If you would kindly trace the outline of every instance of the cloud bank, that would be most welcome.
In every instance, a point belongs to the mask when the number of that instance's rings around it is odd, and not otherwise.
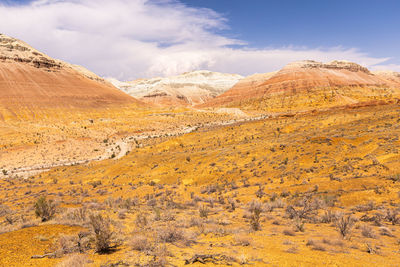
[[[144,77],[167,76],[189,71],[201,69],[246,75],[277,70],[291,61],[309,59],[324,61],[346,59],[369,67],[377,65],[384,69],[384,62],[389,59],[372,57],[354,48],[348,49],[341,47],[311,49],[291,47],[255,49],[243,41],[226,37],[218,32],[229,27],[224,17],[210,9],[189,7],[175,0],[64,0],[37,0],[27,4],[19,5],[0,4],[0,32],[20,39],[52,57],[83,66],[102,76],[128,80]]]

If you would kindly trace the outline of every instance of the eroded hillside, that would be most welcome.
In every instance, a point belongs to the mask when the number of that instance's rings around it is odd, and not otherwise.
[[[331,108],[335,107],[373,105],[395,101],[400,98],[400,86],[396,73],[373,74],[366,68],[355,63],[344,61],[334,61],[326,63],[311,61],[292,62],[273,75],[267,74],[258,76],[256,80],[249,78],[245,79],[223,94],[199,106],[204,108],[227,107],[237,107],[245,110],[264,113],[281,112],[298,112]]]

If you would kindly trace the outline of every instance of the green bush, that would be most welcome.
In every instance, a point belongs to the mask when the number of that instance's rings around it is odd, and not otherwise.
[[[45,196],[41,196],[36,202],[34,206],[35,210],[35,214],[36,216],[41,218],[42,222],[48,221],[49,220],[53,218],[56,212],[57,207],[53,200],[47,200]]]

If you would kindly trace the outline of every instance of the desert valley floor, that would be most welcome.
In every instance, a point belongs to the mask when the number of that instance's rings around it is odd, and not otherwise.
[[[122,158],[92,162],[82,165],[56,168],[29,178],[5,178],[0,181],[2,232],[0,236],[0,265],[12,266],[16,262],[31,266],[52,266],[80,250],[87,254],[94,267],[102,264],[139,265],[167,263],[176,266],[206,262],[210,264],[237,265],[241,264],[286,266],[313,265],[322,261],[329,265],[353,266],[361,264],[395,266],[400,258],[398,203],[400,199],[400,149],[399,130],[400,107],[394,104],[351,109],[339,109],[293,116],[284,116],[222,126],[205,127],[178,137],[158,137],[143,143],[133,141],[132,149]],[[106,253],[95,253],[95,247],[90,246],[90,217],[91,213],[100,213],[111,220],[113,249]],[[44,222],[35,216],[33,207],[38,198],[44,195],[58,204],[54,219]],[[349,231],[341,235],[337,220],[351,220]],[[31,256],[53,254],[39,259]]]

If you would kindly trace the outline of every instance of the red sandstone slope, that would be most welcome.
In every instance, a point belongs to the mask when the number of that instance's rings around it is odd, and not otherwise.
[[[226,104],[232,103],[247,97],[249,95],[256,94],[257,87],[262,84],[276,74],[276,72],[269,72],[271,73],[256,74],[246,77],[240,80],[230,89],[224,93],[209,101],[204,104],[197,106],[200,107],[216,107],[223,106]]]
[[[279,110],[292,109],[306,109],[311,107],[344,105],[358,103],[365,101],[381,100],[399,94],[399,84],[392,80],[383,78],[370,72],[368,69],[354,63],[343,61],[334,61],[326,64],[313,61],[302,61],[289,64],[273,75],[269,77],[260,76],[258,81],[246,82],[247,78],[243,80],[223,94],[201,106],[202,107],[240,107],[246,109]]]
[[[140,102],[119,90],[95,75],[81,67],[73,65],[57,60],[55,60],[43,54],[24,43],[16,39],[4,35],[0,35],[0,110],[6,111],[17,114],[20,108],[26,108],[30,110],[52,108],[101,108],[116,105],[122,105],[136,103]]]

